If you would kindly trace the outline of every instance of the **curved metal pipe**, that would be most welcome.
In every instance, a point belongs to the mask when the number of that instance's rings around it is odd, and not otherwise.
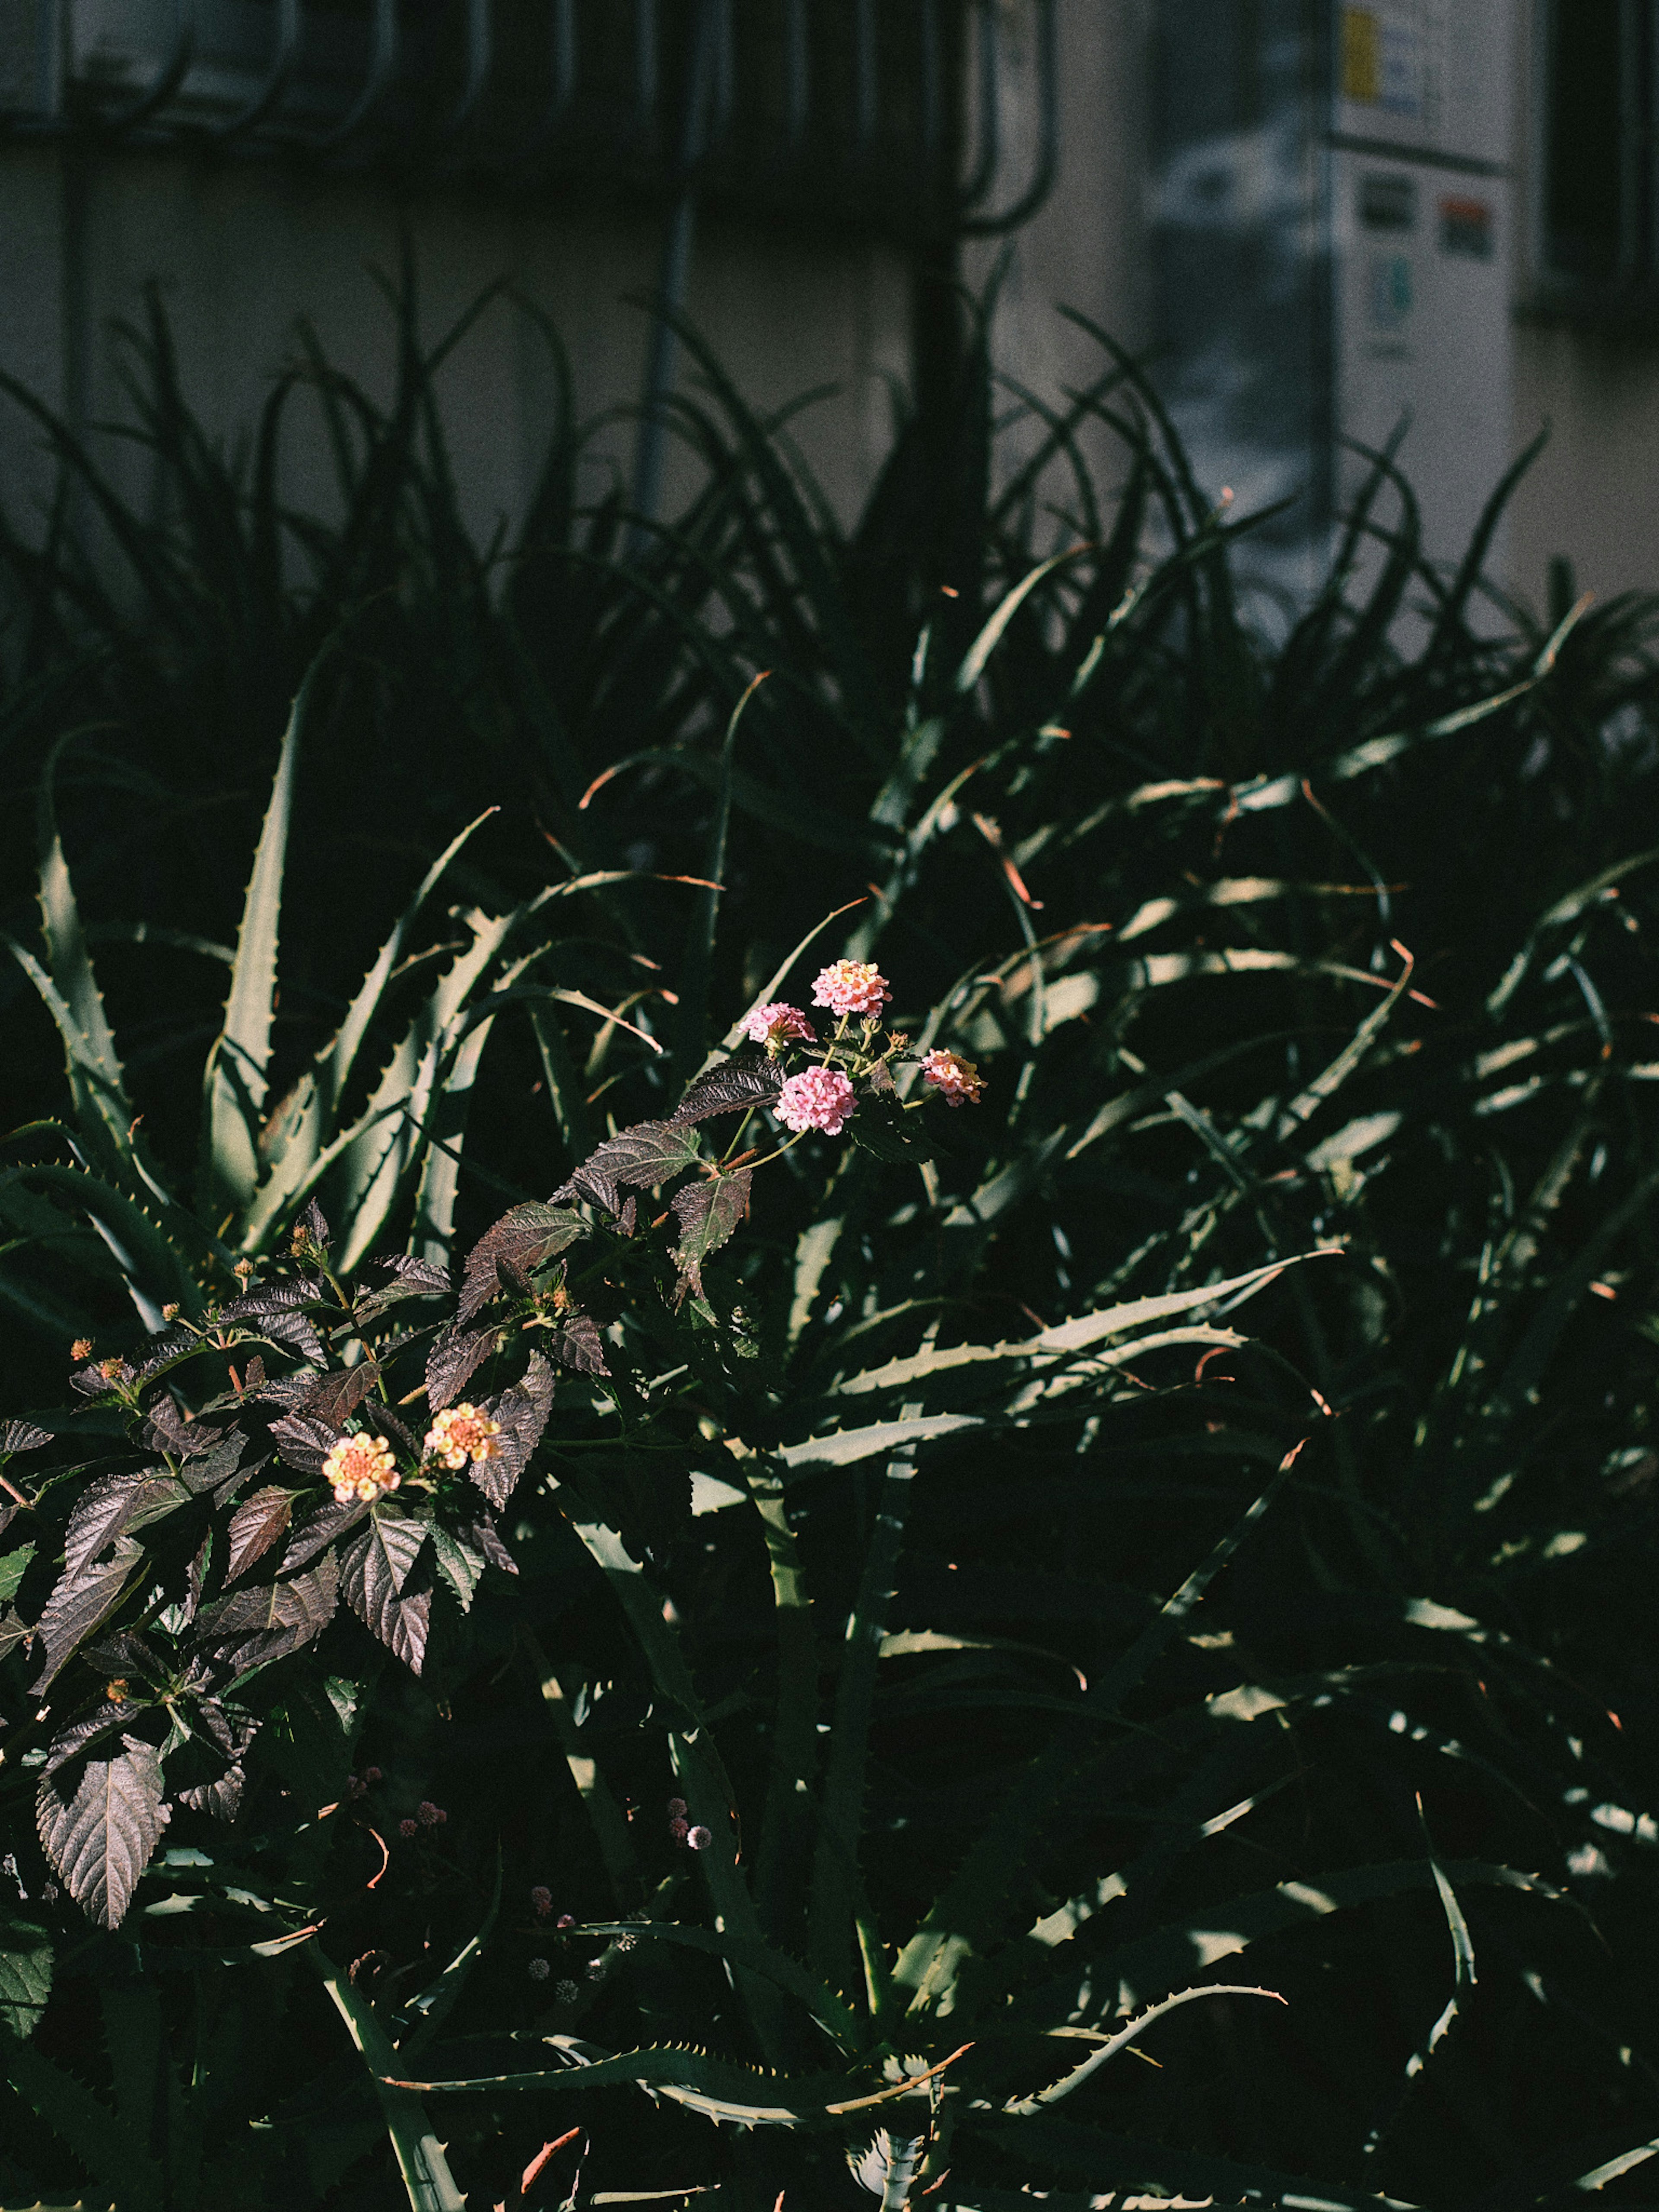
[[[569,112],[574,99],[577,68],[577,36],[574,0],[550,0],[550,94],[544,115],[521,144],[500,166],[507,170],[518,169],[534,161],[552,142]]]
[[[791,152],[798,151],[805,136],[811,106],[811,61],[805,0],[784,0],[785,102],[786,144]]]
[[[301,46],[302,0],[277,0],[276,21],[273,57],[262,88],[240,112],[225,122],[210,127],[210,136],[216,140],[228,141],[258,125],[282,99],[298,63]]]
[[[401,52],[401,35],[397,10],[398,0],[374,0],[373,31],[369,65],[362,92],[343,120],[310,142],[318,149],[331,149],[352,137],[382,100],[396,73]]]
[[[167,104],[189,71],[194,55],[197,29],[196,0],[173,0],[173,40],[171,54],[147,89],[125,106],[97,118],[97,128],[110,134],[125,133],[138,127]]]
[[[950,205],[959,213],[977,205],[992,185],[1000,160],[1000,46],[994,14],[994,0],[977,0],[977,40],[978,147],[975,167],[967,179],[950,196]]]
[[[1058,167],[1059,113],[1057,37],[1054,0],[1039,0],[1037,41],[1038,53],[1039,141],[1037,158],[1032,178],[1024,192],[1007,208],[995,215],[963,219],[957,226],[964,235],[981,236],[998,234],[1017,228],[1037,210],[1052,191]]]
[[[856,0],[854,26],[854,145],[860,153],[868,149],[874,137],[878,109],[877,34],[873,0]]]
[[[438,126],[432,137],[438,147],[447,144],[460,134],[474,112],[482,96],[490,72],[494,51],[494,28],[491,0],[465,0],[465,74],[459,97],[445,122]]]

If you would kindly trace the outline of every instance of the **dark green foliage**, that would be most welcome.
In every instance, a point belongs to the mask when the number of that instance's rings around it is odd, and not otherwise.
[[[580,509],[568,422],[521,538],[495,569],[461,532],[419,348],[389,413],[310,359],[340,439],[343,521],[283,516],[270,489],[283,390],[240,484],[188,423],[157,323],[145,417],[178,520],[161,537],[93,493],[144,586],[136,615],[67,546],[12,541],[15,759],[47,800],[9,893],[31,1111],[0,1177],[13,1407],[0,1522],[0,1814],[25,1895],[0,1904],[0,2201],[544,2204],[706,2187],[735,2207],[1084,2205],[1107,2194],[1498,2209],[1637,2191],[1659,2130],[1653,1857],[1656,1248],[1654,609],[1644,601],[1529,617],[1486,591],[1481,538],[1455,575],[1423,562],[1408,486],[1381,456],[1322,594],[1288,614],[1252,576],[1250,519],[1208,511],[1128,363],[992,449],[992,380],[976,346],[948,417],[905,424],[864,514],[847,529],[714,364],[675,413],[708,478],[641,562],[618,565],[617,508]],[[882,962],[912,1057],[847,1126],[750,1173],[775,1070],[718,1017],[786,997],[837,954]],[[320,1469],[346,1426],[409,1455],[440,1407],[493,1406],[499,1455],[375,1501],[336,1504]],[[167,795],[216,790],[230,730],[262,732],[276,774],[240,831]],[[978,1063],[985,1103],[921,1114],[915,1055],[939,1046]],[[365,823],[438,866],[366,892],[344,858]],[[235,939],[228,999],[170,981]],[[112,799],[175,815],[135,860]],[[43,1366],[84,1333],[74,1419]]]

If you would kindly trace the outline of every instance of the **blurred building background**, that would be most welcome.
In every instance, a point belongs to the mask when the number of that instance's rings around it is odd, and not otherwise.
[[[843,507],[854,505],[885,441],[894,381],[945,373],[948,276],[975,283],[1006,252],[996,350],[1009,377],[1048,398],[1097,374],[1099,349],[1056,308],[1065,303],[1151,356],[1206,485],[1288,502],[1272,540],[1291,579],[1317,556],[1353,477],[1346,441],[1378,445],[1405,423],[1399,461],[1419,489],[1431,550],[1454,554],[1501,470],[1548,420],[1553,440],[1521,489],[1498,554],[1501,573],[1536,604],[1558,557],[1601,592],[1659,579],[1659,15],[1641,0],[0,0],[0,363],[85,430],[123,412],[117,325],[157,279],[196,406],[228,434],[251,423],[307,317],[328,353],[371,385],[391,381],[393,321],[364,270],[395,274],[404,227],[417,249],[423,331],[433,339],[498,276],[559,328],[584,411],[624,406],[686,371],[637,301],[667,289],[760,404],[837,387],[800,420],[800,441]],[[452,451],[481,532],[522,507],[545,434],[556,373],[534,318],[505,300],[489,309],[447,367]],[[35,431],[11,408],[0,431],[9,501],[43,476]],[[621,421],[603,453],[648,502],[675,453],[639,454]]]

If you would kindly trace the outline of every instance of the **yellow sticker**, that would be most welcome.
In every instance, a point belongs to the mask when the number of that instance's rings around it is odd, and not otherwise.
[[[1342,12],[1342,89],[1345,99],[1373,106],[1380,101],[1382,92],[1382,43],[1380,21],[1374,9],[1348,5]]]

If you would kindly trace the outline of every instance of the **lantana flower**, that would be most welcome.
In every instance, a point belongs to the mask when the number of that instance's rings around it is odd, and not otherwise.
[[[814,1127],[833,1136],[839,1133],[854,1110],[854,1096],[851,1082],[837,1070],[817,1066],[785,1079],[773,1109],[785,1126],[798,1133]]]
[[[425,1453],[439,1459],[446,1468],[457,1472],[470,1462],[478,1465],[500,1455],[499,1423],[471,1403],[464,1401],[439,1412],[425,1437]]]
[[[400,1477],[394,1465],[390,1444],[383,1438],[363,1432],[342,1437],[331,1449],[324,1461],[322,1474],[331,1486],[337,1502],[343,1504],[355,1501],[368,1503],[399,1487]]]
[[[813,985],[813,1003],[830,1009],[836,1016],[844,1018],[854,1014],[874,1018],[892,996],[890,986],[874,964],[842,958],[823,969]]]
[[[937,1089],[950,1106],[956,1107],[966,1103],[978,1103],[986,1087],[974,1064],[958,1053],[938,1048],[925,1054],[921,1063],[925,1081]]]
[[[741,1024],[742,1033],[752,1042],[765,1047],[769,1055],[775,1055],[790,1040],[816,1042],[816,1030],[804,1012],[786,1002],[769,1002],[749,1012]]]

